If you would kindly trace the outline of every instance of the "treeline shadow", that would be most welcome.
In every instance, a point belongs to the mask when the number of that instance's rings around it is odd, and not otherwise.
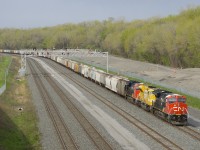
[[[29,141],[23,133],[10,118],[0,107],[0,150],[27,150],[34,149],[31,145]]]

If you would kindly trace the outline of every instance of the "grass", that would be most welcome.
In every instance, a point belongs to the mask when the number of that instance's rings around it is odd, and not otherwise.
[[[5,72],[9,65],[11,61],[11,57],[9,56],[0,56],[0,88],[5,82]]]
[[[127,77],[129,80],[133,80],[138,81],[144,83],[148,84],[146,85],[151,85],[162,89],[165,90],[173,92],[181,95],[185,95],[187,98],[187,104],[192,107],[199,109],[200,109],[200,98],[197,98],[184,93],[178,91],[173,89],[169,89],[158,85],[152,84],[140,79],[135,78]],[[112,74],[118,75],[118,73],[110,71],[108,72]],[[83,63],[84,62],[79,62],[80,63],[85,64],[89,66],[93,66],[91,64]],[[94,67],[101,70],[102,70],[106,72],[106,70],[98,67]],[[75,61],[76,61],[78,62],[76,59]]]
[[[0,97],[0,149],[11,150],[40,149],[41,149],[40,140],[40,134],[38,130],[37,124],[38,120],[36,116],[34,107],[31,101],[31,94],[28,90],[28,85],[26,80],[24,79],[20,81],[16,80],[17,75],[18,71],[20,65],[17,59],[18,58],[13,58],[13,61],[10,67],[10,70],[7,79],[7,89]],[[19,108],[23,108],[23,111],[20,111]]]

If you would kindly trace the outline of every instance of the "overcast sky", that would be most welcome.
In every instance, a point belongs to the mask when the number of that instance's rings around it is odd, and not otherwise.
[[[52,26],[68,23],[78,23],[86,21],[98,20],[100,21],[108,19],[110,17],[117,19],[123,18],[127,21],[132,21],[136,19],[147,19],[153,17],[162,17],[170,15],[175,15],[186,9],[190,7],[200,6],[200,0],[0,0],[0,28],[30,28]]]

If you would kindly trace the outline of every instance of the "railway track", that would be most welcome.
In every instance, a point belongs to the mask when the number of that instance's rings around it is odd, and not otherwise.
[[[189,127],[185,126],[181,127],[177,127],[178,129],[184,132],[189,135],[194,139],[198,140],[200,143],[200,133],[195,131]]]
[[[185,126],[179,127],[181,126],[174,126],[171,124],[167,122],[166,123],[176,128],[181,131],[190,136],[194,139],[200,141],[200,133],[194,130],[189,127]],[[55,65],[52,63],[54,62],[50,60],[50,62],[53,62],[50,64]],[[59,72],[63,74],[63,72],[61,71]],[[131,103],[130,100],[129,102]],[[97,92],[96,94],[98,94]]]
[[[99,149],[106,150],[110,150],[113,148],[110,145],[103,137],[98,131],[87,119],[79,110],[74,104],[71,99],[71,98],[68,97],[61,88],[61,87],[57,85],[55,81],[53,80],[51,76],[49,76],[47,72],[43,70],[43,69],[37,62],[35,63],[37,67],[42,73],[48,82],[54,90],[60,97],[63,102],[72,113],[79,123],[80,123],[84,130],[85,131],[96,146]]]
[[[151,128],[144,124],[144,123],[137,119],[133,116],[123,110],[114,104],[112,103],[101,95],[93,90],[94,89],[89,88],[85,85],[76,79],[70,74],[66,74],[61,71],[59,72],[62,74],[73,81],[75,83],[81,87],[83,89],[95,97],[110,108],[120,115],[129,122],[133,125],[135,126],[143,132],[148,135],[152,138],[157,142],[167,149],[176,150],[181,150],[182,148],[172,141],[168,139]],[[55,64],[51,63],[51,66],[57,70],[60,68],[56,67],[55,68]]]
[[[30,66],[30,69],[33,74],[33,77],[37,87],[39,91],[43,101],[45,105],[45,107],[50,117],[55,128],[57,134],[59,138],[61,145],[63,149],[67,149],[74,150],[78,149],[78,147],[73,139],[72,135],[71,135],[69,130],[60,114],[55,105],[51,97],[47,91],[45,85],[42,83],[41,78],[37,73],[34,68],[31,62],[28,61],[28,65]]]

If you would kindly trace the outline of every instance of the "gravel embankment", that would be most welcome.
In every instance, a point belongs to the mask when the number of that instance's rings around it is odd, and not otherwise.
[[[193,95],[200,98],[200,79],[199,81],[200,73],[200,68],[191,68],[183,69],[171,68],[155,64],[153,64],[145,62],[136,61],[112,56],[109,56],[109,70],[112,70],[119,73],[119,74],[123,74],[129,76],[131,75],[149,82],[155,83],[155,84],[170,88],[174,88],[178,90],[186,93],[190,95]],[[87,63],[90,64],[104,68],[106,68],[106,58],[94,58],[91,57],[87,58],[78,58],[79,61],[82,61]],[[200,129],[199,125],[200,123],[200,110],[199,110],[189,107],[189,112],[190,116],[189,121],[194,123],[192,124]]]
[[[41,133],[42,139],[41,144],[42,142],[43,149],[53,150],[56,149],[61,149],[58,137],[56,134],[55,130],[49,117],[47,113],[44,105],[35,84],[31,75],[29,75],[28,78],[29,83],[32,93],[33,101],[36,107],[36,110],[38,114],[39,119],[39,123],[38,125]],[[71,113],[63,103],[62,101],[45,79],[46,78],[43,78],[43,82],[45,85],[52,98],[56,104],[65,122],[69,128],[74,138],[74,139],[80,148],[81,149],[96,149],[96,148],[80,125]],[[29,68],[27,71],[30,72]]]
[[[120,107],[134,116],[138,119],[143,121],[146,124],[151,127],[155,130],[173,141],[185,149],[198,149],[200,145],[200,142],[196,141],[186,134],[181,132],[174,127],[170,125],[167,124],[161,120],[139,108],[127,102],[121,97],[106,89],[101,87],[82,77],[64,68],[63,67],[63,72],[66,72],[66,74],[73,74],[73,77],[76,78],[92,89],[103,95],[118,106]],[[79,89],[82,93],[88,97],[88,99],[91,99],[94,104],[95,105],[101,108],[105,112],[114,118],[119,124],[125,128],[131,133],[141,142],[146,144],[150,149],[161,149],[163,148],[154,141],[155,140],[149,139],[149,137],[142,133],[123,118],[108,108],[98,100],[90,95],[78,86],[76,84],[75,87]],[[104,129],[100,123],[96,121],[86,109],[84,109],[80,103],[76,103],[79,108],[88,118],[102,133],[111,143],[115,143],[109,133]],[[52,63],[48,60],[48,65]],[[70,81],[69,81],[72,85],[74,83]],[[57,67],[61,67],[57,64],[56,63]],[[120,147],[116,147],[117,149]],[[115,146],[117,145],[116,143]]]
[[[32,75],[31,74],[29,66],[27,64],[27,73],[28,77],[27,77],[29,85],[30,91],[31,89],[33,103],[34,103],[38,117],[39,120],[38,125],[40,131],[42,136],[41,141],[44,150],[52,149],[60,149],[60,148],[57,136],[56,137],[55,132],[53,126],[49,117],[47,113],[43,102],[42,101],[41,95],[39,95],[39,92],[35,83]]]

